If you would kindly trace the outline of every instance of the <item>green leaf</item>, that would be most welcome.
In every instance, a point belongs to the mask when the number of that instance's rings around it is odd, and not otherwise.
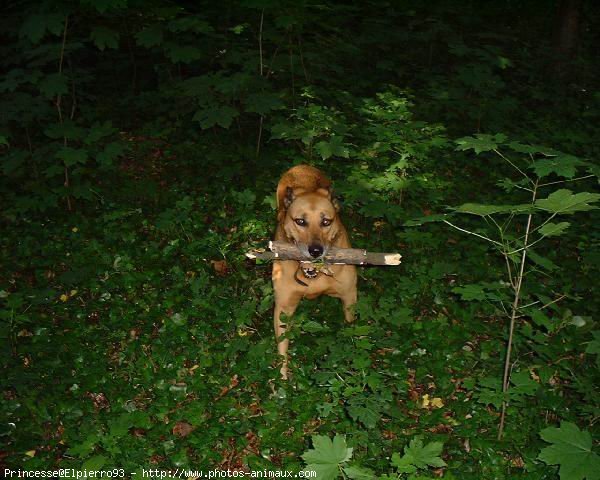
[[[511,142],[506,145],[514,151],[520,153],[533,154],[554,155],[558,152],[550,148],[536,145],[530,145],[524,144],[517,142]]]
[[[597,355],[596,360],[596,364],[600,369],[600,331],[594,331],[592,332],[594,340],[590,341],[585,351],[588,354]]]
[[[96,471],[101,469],[105,464],[107,460],[105,456],[101,455],[97,455],[92,457],[83,463],[82,470],[89,471]]]
[[[514,385],[510,391],[511,392],[520,395],[533,395],[539,388],[539,384],[532,379],[528,371],[522,371],[513,373],[510,377],[510,382]]]
[[[574,178],[578,166],[584,165],[585,163],[576,157],[571,155],[562,154],[552,158],[545,158],[536,161],[529,167],[533,169],[538,177],[543,177],[552,173],[567,178]]]
[[[112,142],[107,144],[102,152],[100,152],[96,155],[96,159],[99,164],[104,167],[111,166],[118,157],[122,155],[125,151],[125,147],[123,143],[119,142]]]
[[[349,158],[349,153],[348,148],[344,146],[342,137],[333,136],[329,141],[323,141],[319,142],[315,145],[315,149],[321,156],[323,160],[325,160],[333,156],[336,156],[345,158]]]
[[[397,452],[392,455],[392,465],[397,468],[399,473],[413,473],[418,469],[423,469],[429,467],[434,467],[438,468],[447,465],[440,457],[443,447],[443,442],[432,442],[424,446],[422,440],[422,436],[418,436],[411,440],[409,445],[404,448],[404,454],[401,458]]]
[[[575,424],[568,422],[561,422],[560,428],[550,427],[540,431],[541,438],[552,445],[541,450],[538,458],[547,464],[560,466],[559,474],[561,480],[595,480],[600,479],[600,457],[592,449],[592,438],[589,432],[580,430]]]
[[[353,480],[373,480],[377,478],[373,471],[367,468],[359,466],[345,466],[343,468],[345,475],[349,478]]]
[[[86,162],[87,158],[87,151],[83,149],[77,149],[70,147],[61,147],[61,149],[57,152],[56,157],[60,159],[64,162],[67,167],[72,166],[76,164],[82,164]]]
[[[98,49],[103,51],[107,48],[115,49],[118,48],[119,42],[119,33],[106,27],[100,26],[92,29],[90,36],[91,39]]]
[[[61,33],[64,27],[64,16],[59,14],[35,14],[27,17],[20,30],[19,35],[21,38],[26,37],[33,43],[38,43],[43,38],[47,31],[51,32],[52,34],[57,35]]]
[[[491,215],[497,213],[501,213],[505,214],[512,213],[527,213],[531,208],[531,206],[526,204],[514,205],[492,205],[469,203],[467,203],[453,209],[457,212],[484,216]]]
[[[167,56],[172,62],[177,63],[184,63],[188,64],[196,60],[200,59],[203,55],[203,51],[197,47],[186,45],[180,45],[172,43],[167,43],[169,44],[165,44],[165,52]]]
[[[471,284],[463,286],[455,287],[451,290],[455,293],[459,294],[463,300],[468,301],[479,300],[483,300],[487,299],[487,293],[485,290],[484,286],[477,284]]]
[[[418,226],[428,223],[438,222],[442,221],[447,218],[452,218],[446,214],[433,214],[428,216],[418,217],[404,222],[403,226],[409,227]]]
[[[352,456],[352,448],[348,448],[346,444],[345,437],[336,435],[333,440],[326,436],[312,435],[313,448],[305,452],[302,457],[307,464],[307,470],[312,470],[317,472],[316,478],[320,480],[335,479],[340,475],[340,465],[350,460]]]
[[[531,311],[530,316],[532,320],[536,325],[545,327],[549,332],[553,331],[554,326],[552,320],[546,315],[541,311],[536,309],[536,310]]]
[[[210,128],[216,125],[219,125],[224,128],[229,128],[234,118],[238,116],[239,112],[235,109],[226,105],[218,106],[211,105],[206,108],[201,109],[196,112],[192,119],[194,121],[198,121],[202,129]]]
[[[549,271],[553,271],[559,268],[557,265],[549,259],[539,254],[530,248],[528,251],[528,256],[533,262]]]
[[[497,149],[498,145],[506,140],[506,136],[502,134],[491,135],[487,134],[477,134],[473,137],[462,137],[454,142],[458,145],[457,150],[463,151],[473,149],[476,154]]]
[[[380,410],[380,405],[373,399],[357,397],[351,406],[348,407],[348,412],[353,419],[362,423],[367,429],[375,428],[381,417]]]
[[[269,111],[280,108],[285,104],[275,94],[267,93],[254,93],[256,94],[251,94],[246,98],[245,105],[245,110],[248,112],[257,113],[261,115],[266,115]]]
[[[38,86],[40,91],[46,98],[51,99],[60,95],[68,93],[68,89],[67,80],[65,76],[59,73],[53,73],[45,76],[40,82]]]
[[[212,27],[207,21],[202,19],[197,16],[188,16],[173,20],[167,25],[169,30],[176,33],[183,32],[187,31],[195,33],[210,33],[214,31]]]
[[[600,199],[600,194],[595,194],[587,192],[582,192],[574,194],[569,190],[565,189],[561,189],[552,193],[545,199],[540,199],[535,202],[535,206],[539,209],[559,214],[571,214],[580,211],[586,211],[598,208],[589,204],[596,202]]]
[[[540,234],[547,237],[554,236],[561,236],[570,225],[570,222],[565,222],[555,223],[549,222],[544,225],[538,230]]]
[[[146,28],[142,30],[135,35],[137,45],[144,47],[149,48],[159,45],[163,42],[163,31],[160,25],[154,25]]]
[[[100,13],[104,13],[111,10],[123,8],[127,6],[127,0],[81,0],[81,4],[86,4],[93,8]]]

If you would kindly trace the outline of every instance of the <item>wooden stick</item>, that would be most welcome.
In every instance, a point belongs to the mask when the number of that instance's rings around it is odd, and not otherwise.
[[[251,259],[268,260],[293,260],[305,262],[323,262],[327,264],[371,265],[392,266],[401,264],[401,255],[397,253],[368,252],[362,249],[351,249],[330,247],[327,252],[322,258],[316,259],[305,255],[298,249],[296,245],[279,241],[269,241],[269,251],[255,250],[246,253],[246,257]]]

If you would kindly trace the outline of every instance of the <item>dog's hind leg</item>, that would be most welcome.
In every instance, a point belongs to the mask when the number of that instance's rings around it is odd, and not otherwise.
[[[286,332],[286,324],[282,322],[281,317],[282,312],[286,317],[286,321],[288,321],[294,313],[300,300],[300,296],[289,296],[283,299],[276,299],[274,311],[274,327],[277,344],[278,352],[282,357],[282,365],[280,371],[282,379],[286,380],[288,376],[288,357],[287,353],[289,345],[289,338],[281,338]]]

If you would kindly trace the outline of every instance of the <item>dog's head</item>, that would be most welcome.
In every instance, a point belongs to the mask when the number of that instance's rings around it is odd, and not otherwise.
[[[331,190],[322,188],[315,191],[306,192],[302,189],[294,189],[288,187],[284,198],[285,216],[282,221],[285,233],[290,240],[294,241],[303,253],[317,259],[326,254],[341,229],[341,224],[338,216],[339,206],[332,194]]]

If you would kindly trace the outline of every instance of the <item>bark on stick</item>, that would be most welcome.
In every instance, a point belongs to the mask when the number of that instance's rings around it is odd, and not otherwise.
[[[392,253],[370,252],[362,249],[342,248],[330,247],[327,253],[317,261],[330,264],[367,265],[394,266],[401,264],[401,255],[398,253]],[[314,258],[304,255],[294,244],[278,241],[273,241],[269,242],[269,251],[255,250],[245,253],[249,259],[269,260],[293,260],[305,262],[315,262]]]

